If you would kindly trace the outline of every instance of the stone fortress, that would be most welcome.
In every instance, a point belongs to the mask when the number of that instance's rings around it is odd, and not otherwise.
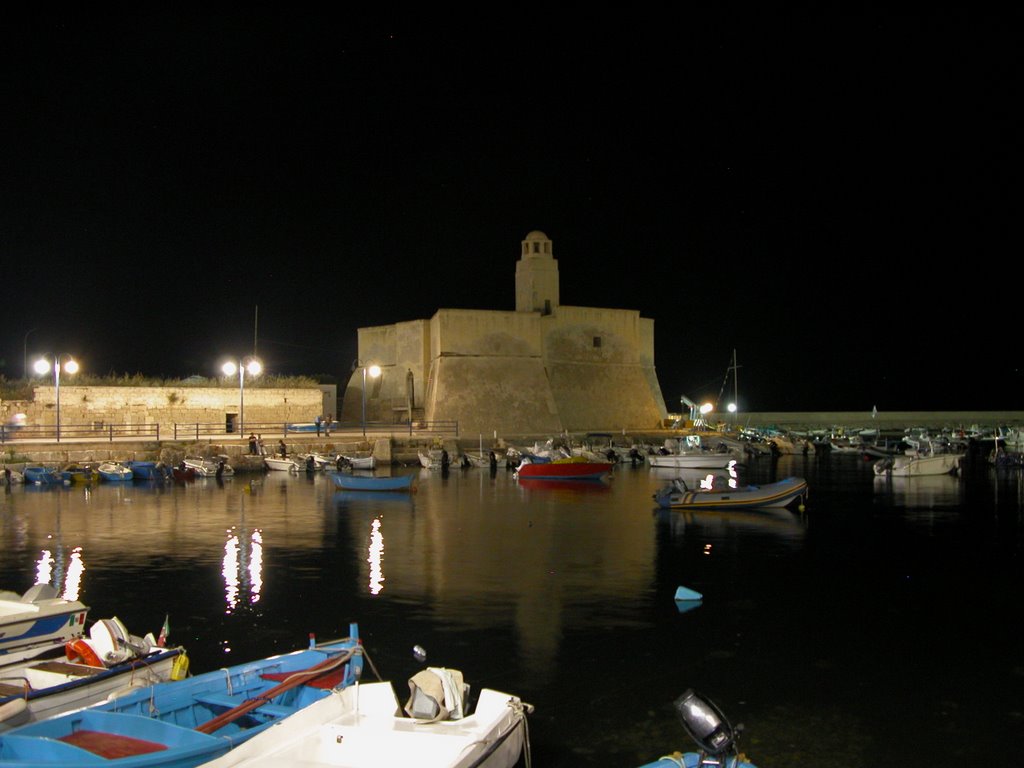
[[[380,366],[379,377],[366,376],[365,408],[367,421],[391,423],[458,421],[459,435],[548,434],[584,431],[631,431],[660,429],[668,415],[656,373],[654,355],[654,321],[629,310],[566,306],[559,302],[559,274],[551,240],[541,231],[531,231],[522,242],[515,275],[515,311],[438,309],[432,318],[358,329],[358,353],[361,366]],[[347,386],[340,416],[343,422],[357,422],[362,418],[364,370],[356,367]]]

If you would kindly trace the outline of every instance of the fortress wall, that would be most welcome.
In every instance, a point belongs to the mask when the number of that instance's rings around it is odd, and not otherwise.
[[[413,401],[417,408],[421,407],[426,397],[427,377],[430,361],[429,320],[413,320],[390,325],[358,328],[358,346],[361,364],[381,366],[382,373],[376,380],[367,375],[366,420],[393,423],[397,419],[408,418],[404,409],[409,399],[409,374],[412,374]],[[362,369],[358,367],[352,371],[344,392],[340,414],[341,421],[352,422],[361,421],[363,400],[362,393],[363,380]]]
[[[607,431],[656,429],[664,418],[663,407],[651,390],[649,375],[651,370],[639,366],[574,363],[549,364],[548,373],[564,428],[570,431]]]
[[[540,315],[533,313],[501,312],[477,310],[441,309],[437,312],[431,322],[432,348],[435,356],[459,355],[480,356],[541,357]]]
[[[432,400],[427,403],[427,420],[458,419],[460,435],[527,433],[554,434],[563,430],[540,357],[496,357],[444,356],[434,359],[432,374],[436,379]]]
[[[653,364],[653,321],[640,318],[638,311],[573,307],[559,307],[553,317],[544,318],[545,359],[551,387],[563,425],[570,430],[600,430],[653,428],[667,416]]]
[[[240,391],[239,386],[207,387],[131,387],[72,386],[61,384],[61,423],[65,425],[97,423],[121,425],[160,425],[161,429],[171,429],[174,423],[224,423],[226,413],[239,413]],[[320,389],[248,388],[244,390],[246,422],[310,422],[321,412],[323,400]],[[35,387],[34,401],[26,405],[27,421],[32,424],[53,425],[56,421],[56,389],[51,386]]]
[[[643,337],[639,315],[637,311],[575,307],[558,307],[553,315],[542,318],[542,322],[545,359],[550,362],[574,361],[578,362],[640,364]]]

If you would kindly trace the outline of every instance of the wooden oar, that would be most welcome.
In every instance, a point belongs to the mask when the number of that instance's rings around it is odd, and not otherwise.
[[[197,731],[210,734],[251,711],[267,703],[276,696],[329,672],[340,664],[348,662],[359,649],[355,648],[345,651],[337,657],[330,657],[306,670],[299,670],[278,685],[268,690],[257,698],[249,699],[237,706],[196,727]]]

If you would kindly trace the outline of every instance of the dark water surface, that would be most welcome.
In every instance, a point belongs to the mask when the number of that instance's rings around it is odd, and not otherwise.
[[[114,485],[47,490],[16,487],[3,496],[0,524],[0,588],[22,592],[38,580],[50,581],[91,605],[91,619],[117,615],[134,634],[156,633],[169,614],[172,641],[187,646],[195,673],[304,646],[311,632],[323,640],[346,635],[349,621],[358,622],[370,658],[404,701],[407,679],[425,665],[413,659],[413,645],[427,649],[427,664],[461,669],[470,685],[514,692],[537,708],[529,725],[533,766],[634,766],[690,745],[670,705],[689,686],[701,691],[745,728],[740,746],[760,766],[923,766],[963,764],[1024,765],[1024,661],[1020,596],[1024,534],[1021,473],[974,465],[964,476],[877,481],[869,463],[851,455],[754,460],[739,480],[765,482],[792,474],[808,478],[811,493],[803,512],[695,513],[656,511],[650,495],[677,471],[619,466],[608,484],[526,485],[502,470],[453,469],[448,477],[418,469],[415,495],[337,494],[329,476],[238,475],[220,485],[212,478],[186,486]],[[680,613],[673,598],[680,584],[704,593],[700,607]]]

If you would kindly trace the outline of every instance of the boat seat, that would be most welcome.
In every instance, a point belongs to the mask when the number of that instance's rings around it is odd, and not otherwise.
[[[24,697],[26,694],[26,689],[24,685],[17,685],[4,682],[0,682],[0,698],[4,698],[12,696],[17,696]]]
[[[246,703],[251,700],[225,694],[205,693],[196,696],[196,701],[212,706],[221,707],[228,709],[233,709]],[[270,703],[264,703],[253,710],[275,717],[283,718],[298,711],[295,707]]]

